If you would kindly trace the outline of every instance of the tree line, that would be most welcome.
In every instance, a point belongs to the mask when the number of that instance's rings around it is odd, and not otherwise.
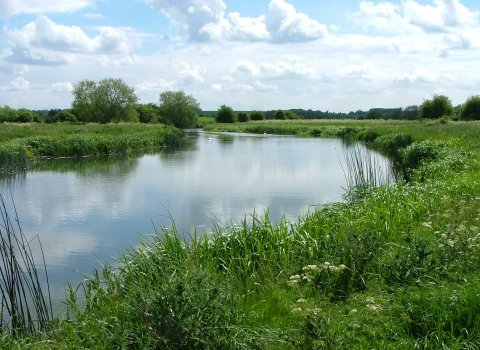
[[[16,110],[6,106],[0,107],[0,123],[7,122],[27,123],[32,122],[78,122],[85,123],[90,122],[101,123],[124,122],[159,123],[171,125],[181,128],[190,128],[198,125],[198,116],[207,116],[215,118],[217,122],[225,123],[242,122],[269,119],[287,120],[291,119],[399,119],[410,120],[423,119],[480,120],[480,95],[469,97],[463,104],[453,107],[452,102],[447,96],[434,94],[431,99],[425,100],[420,106],[414,105],[403,108],[372,108],[367,111],[358,110],[345,113],[326,112],[300,109],[262,111],[256,110],[248,112],[236,112],[230,107],[222,104],[217,111],[203,112],[200,108],[200,104],[192,95],[188,95],[181,91],[167,91],[160,93],[158,103],[141,104],[133,88],[128,86],[122,79],[114,79],[110,78],[97,81],[83,80],[73,86],[73,101],[70,109],[63,110],[57,109],[38,111],[33,111],[23,108]]]

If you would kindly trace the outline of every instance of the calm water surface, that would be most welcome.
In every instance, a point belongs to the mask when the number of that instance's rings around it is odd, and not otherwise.
[[[161,225],[170,226],[172,217],[179,231],[185,233],[211,231],[212,220],[228,224],[230,219],[241,220],[254,210],[262,216],[268,208],[271,220],[278,222],[284,214],[288,220],[296,220],[299,214],[306,213],[313,206],[341,200],[346,182],[339,158],[343,158],[341,140],[335,140],[272,136],[208,134],[199,132],[192,134],[182,148],[161,150],[148,154],[116,158],[85,158],[77,160],[70,159],[46,161],[25,173],[0,180],[0,193],[5,197],[12,193],[22,228],[29,238],[39,235],[45,254],[56,314],[62,310],[61,300],[65,298],[65,281],[71,281],[74,285],[83,279],[81,273],[88,274],[102,262],[111,262],[128,247],[135,247],[139,234],[150,235]],[[11,206],[11,200],[7,198],[7,205]]]

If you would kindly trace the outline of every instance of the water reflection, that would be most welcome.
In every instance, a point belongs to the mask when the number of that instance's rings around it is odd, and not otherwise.
[[[213,218],[226,224],[231,219],[242,220],[246,213],[256,212],[262,214],[269,208],[271,219],[278,222],[284,214],[288,220],[294,220],[311,206],[341,200],[346,181],[336,150],[341,148],[341,140],[307,139],[289,137],[195,133],[190,135],[186,143],[180,148],[161,149],[140,155],[132,154],[122,157],[94,157],[44,161],[28,171],[0,180],[0,193],[12,192],[23,229],[29,238],[39,235],[42,243],[56,300],[64,299],[64,281],[79,281],[83,278],[74,270],[89,273],[100,266],[97,260],[111,262],[128,247],[135,247],[139,234],[153,234],[157,225],[171,226],[170,213],[179,231],[188,234],[197,228],[200,232],[211,230]]]

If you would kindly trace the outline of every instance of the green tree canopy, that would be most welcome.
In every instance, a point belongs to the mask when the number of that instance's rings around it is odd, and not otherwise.
[[[7,122],[17,122],[17,114],[16,110],[6,105],[2,107],[0,105],[0,123]]]
[[[366,115],[365,118],[366,119],[382,119],[383,115],[380,111],[374,110],[369,110]]]
[[[249,118],[248,114],[245,112],[239,112],[238,114],[237,112],[238,121],[241,122],[248,122]]]
[[[438,119],[444,116],[450,117],[454,115],[455,113],[451,100],[447,96],[443,95],[438,95],[434,94],[432,100],[425,100],[421,106],[419,112],[420,118],[425,119]]]
[[[135,107],[140,122],[143,123],[156,123],[160,122],[160,109],[156,104],[152,103],[147,103],[149,104],[136,104]]]
[[[282,120],[286,119],[286,114],[282,109],[281,111],[280,109],[276,111],[274,115],[274,119]]]
[[[216,114],[216,121],[220,123],[233,123],[236,121],[237,117],[235,113],[232,108],[225,105],[222,105],[218,110]]]
[[[262,111],[257,111],[255,110],[250,113],[250,120],[264,120],[265,118],[265,113]]]
[[[138,117],[135,111],[134,106],[138,99],[133,88],[127,86],[122,79],[104,79],[98,82],[88,80],[84,80],[74,85],[73,93],[74,97],[72,108],[77,117],[80,121],[105,123],[123,121],[138,121]]]
[[[192,95],[186,95],[183,90],[181,91],[165,91],[160,94],[160,104],[159,108],[162,122],[173,125],[179,128],[188,128],[195,127],[198,119],[196,112],[200,107],[200,105]]]
[[[461,112],[461,119],[466,120],[480,120],[480,95],[475,95],[477,96],[472,96],[468,98],[462,107]]]
[[[34,121],[34,114],[29,110],[23,108],[18,110],[17,111],[17,122],[24,123],[29,123]]]

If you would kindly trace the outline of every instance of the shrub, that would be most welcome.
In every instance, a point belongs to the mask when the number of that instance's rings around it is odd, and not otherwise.
[[[477,96],[472,96],[468,98],[464,105],[462,106],[461,113],[461,119],[466,120],[480,120],[480,95],[475,95]]]
[[[264,120],[265,118],[265,113],[261,111],[255,111],[255,110],[250,113],[250,120]]]

